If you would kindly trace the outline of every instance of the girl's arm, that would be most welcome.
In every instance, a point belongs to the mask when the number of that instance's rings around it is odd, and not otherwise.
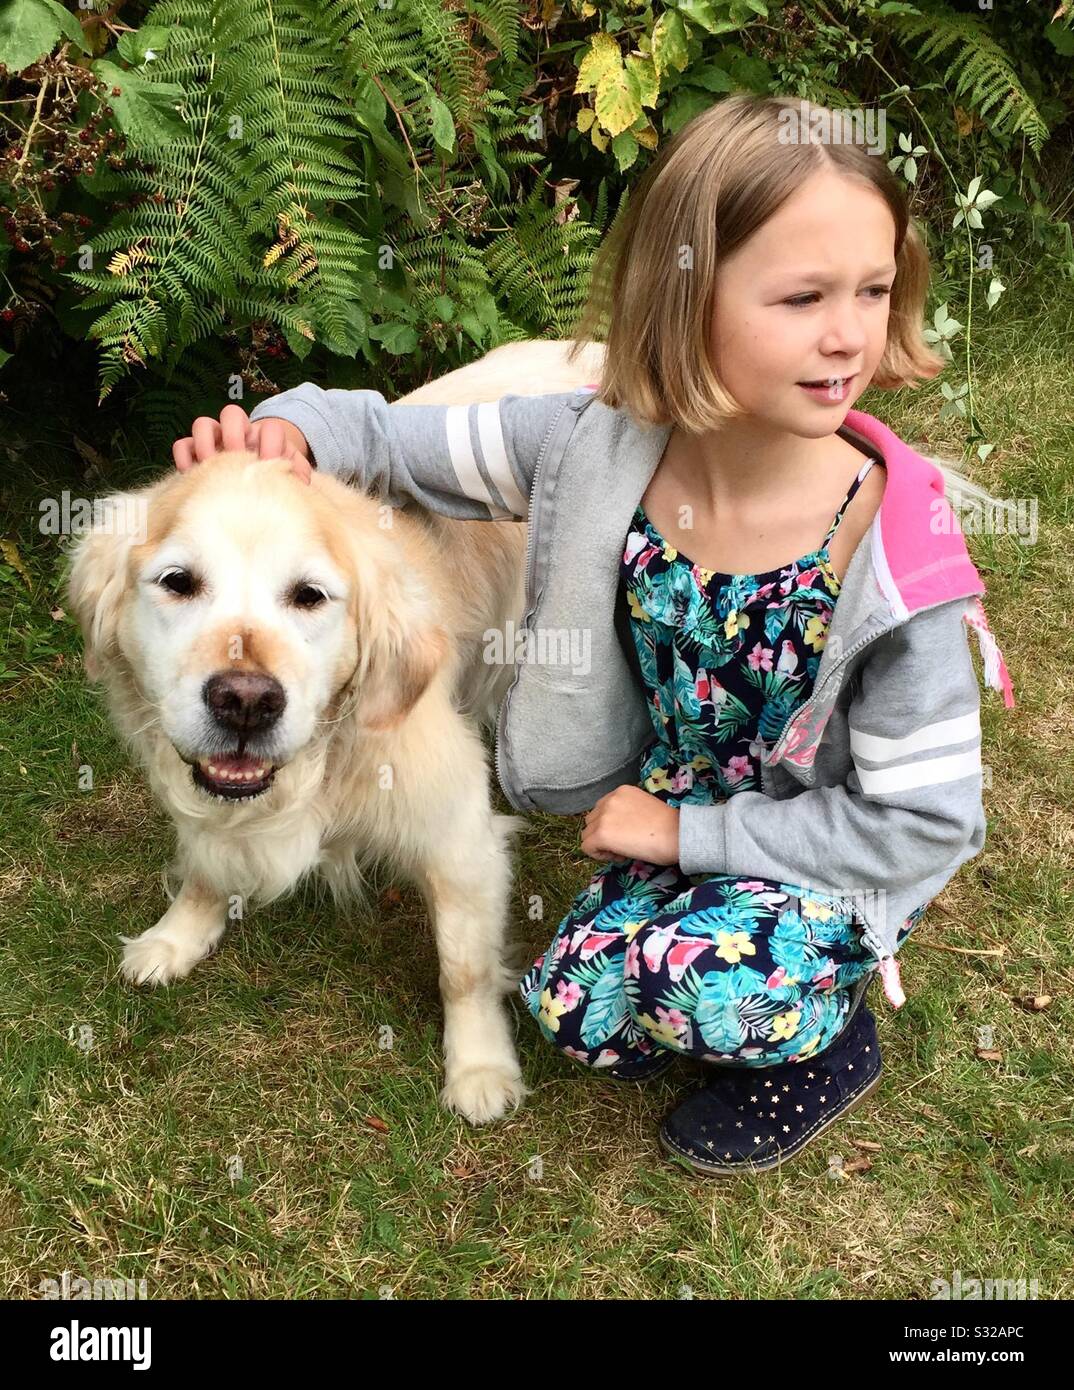
[[[956,600],[919,614],[875,641],[860,671],[860,687],[848,707],[851,769],[845,785],[807,789],[787,799],[775,799],[759,791],[741,791],[717,805],[683,805],[679,815],[680,865],[684,873],[723,873],[801,883],[846,896],[863,891],[908,889],[942,872],[949,877],[983,846],[986,826],[983,804],[978,685],[962,615],[968,600]]]
[[[506,395],[495,401],[467,405],[391,404],[376,390],[321,389],[310,381],[259,403],[249,416],[251,423],[265,417],[280,418],[296,426],[308,442],[315,466],[365,490],[374,489],[391,505],[402,505],[411,497],[429,510],[459,518],[495,520],[526,519],[535,466],[554,425],[569,403],[584,401],[585,395],[572,391],[541,395]]]

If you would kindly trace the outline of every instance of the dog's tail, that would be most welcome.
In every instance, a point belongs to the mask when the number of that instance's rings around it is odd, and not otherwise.
[[[322,880],[328,887],[334,907],[338,910],[356,911],[361,914],[373,914],[379,890],[377,866],[355,855],[325,858],[317,866]]]
[[[529,828],[529,824],[523,816],[514,815],[494,814],[492,819],[496,828],[502,836],[509,837],[525,831]]]

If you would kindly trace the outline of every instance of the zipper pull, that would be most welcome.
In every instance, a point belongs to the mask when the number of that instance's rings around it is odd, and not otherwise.
[[[887,999],[894,1009],[900,1008],[906,1002],[906,996],[901,984],[899,968],[895,956],[890,955],[880,958],[879,971]]]
[[[901,984],[899,967],[894,955],[886,951],[876,936],[870,931],[863,934],[862,941],[877,957],[879,964],[879,972],[886,997],[893,1008],[898,1010],[906,1001],[906,996]]]

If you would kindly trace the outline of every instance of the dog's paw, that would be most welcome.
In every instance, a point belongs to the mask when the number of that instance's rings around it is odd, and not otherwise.
[[[441,1102],[446,1108],[468,1120],[472,1125],[481,1125],[500,1118],[508,1108],[514,1109],[529,1092],[518,1069],[501,1066],[485,1065],[465,1069],[448,1080],[440,1094]]]
[[[207,952],[192,950],[190,944],[151,928],[136,939],[120,935],[125,947],[119,971],[130,984],[166,985],[184,979]]]

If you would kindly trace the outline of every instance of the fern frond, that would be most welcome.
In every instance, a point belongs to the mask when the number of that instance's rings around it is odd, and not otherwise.
[[[574,221],[559,222],[557,210],[543,203],[544,179],[538,179],[507,232],[494,240],[484,258],[500,295],[518,321],[528,322],[537,336],[567,337],[583,306],[587,278],[590,273],[599,233],[591,224]]]
[[[944,83],[953,84],[951,95],[959,98],[998,134],[1010,136],[1023,134],[1037,155],[1050,134],[1047,124],[1016,73],[1009,57],[975,16],[953,14],[948,8],[923,7],[920,14],[895,13],[884,16],[884,25],[922,62],[933,64],[945,56],[951,59],[943,74]]]
[[[86,303],[111,305],[90,331],[101,343],[102,398],[128,367],[167,351],[173,355],[213,331],[244,303],[305,335],[316,329],[330,349],[350,356],[355,348],[346,315],[362,284],[370,247],[352,222],[334,215],[365,193],[365,179],[340,146],[354,135],[353,117],[340,81],[338,61],[309,0],[161,0],[145,23],[170,29],[169,40],[147,71],[147,79],[181,85],[187,137],[130,154],[150,162],[146,170],[133,160],[122,172],[102,171],[94,191],[141,199],[136,207],[120,212],[91,243],[95,273],[72,273],[70,279],[93,292]]]
[[[519,55],[520,8],[514,0],[486,0],[482,3],[472,0],[470,7],[483,28],[497,48],[508,61],[515,61]]]

